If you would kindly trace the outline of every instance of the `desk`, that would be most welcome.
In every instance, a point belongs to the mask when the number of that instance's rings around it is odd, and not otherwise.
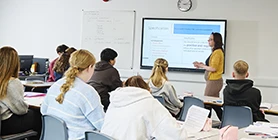
[[[264,109],[265,114],[276,115],[278,115],[278,104],[272,104],[271,108],[269,109]]]
[[[30,76],[20,75],[19,78],[21,80],[25,80],[26,78],[31,79],[40,79],[44,81],[46,80],[47,75],[45,74],[37,74],[33,75],[28,75]]]
[[[40,108],[41,105],[43,101],[45,96],[39,96],[35,97],[24,97],[25,102],[32,108]],[[34,91],[32,94],[36,94]],[[42,93],[37,93],[38,95]]]
[[[204,104],[207,105],[221,106],[223,105],[223,101],[222,99],[217,97],[203,96],[193,96],[202,100],[203,100]],[[278,104],[272,104],[271,108],[269,109],[264,109],[265,114],[276,115],[278,115]],[[178,95],[178,98],[181,100],[183,100],[183,97],[186,95],[181,94],[183,95]]]
[[[22,84],[27,87],[40,88],[48,88],[54,84],[56,82],[47,82],[36,84],[38,83],[33,83],[29,81],[21,81]]]
[[[34,91],[35,88],[41,88],[46,89],[53,85],[55,82],[47,82],[36,84],[38,83],[33,83],[30,81],[21,81],[22,84],[26,87],[30,87],[32,92],[33,91]]]

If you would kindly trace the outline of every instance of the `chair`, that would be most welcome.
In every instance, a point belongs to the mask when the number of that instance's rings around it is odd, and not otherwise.
[[[68,134],[65,122],[62,120],[54,116],[48,115],[43,115],[42,118],[42,131],[41,135],[40,140],[68,140]]]
[[[163,96],[152,96],[159,101],[164,107],[165,105],[165,100]]]
[[[29,130],[25,132],[21,133],[14,134],[8,135],[4,135],[6,136],[1,135],[1,125],[2,119],[1,121],[2,117],[0,113],[0,139],[1,140],[19,140],[27,138],[34,136],[38,135],[36,134],[38,133],[32,130]],[[0,108],[0,112],[1,112],[1,106]]]
[[[253,123],[253,119],[252,112],[250,108],[245,106],[224,106],[222,117],[222,119],[221,128],[226,126],[229,125],[236,126],[240,128],[246,127]]]
[[[115,140],[113,138],[109,136],[99,132],[95,131],[89,131],[85,132],[85,140]]]
[[[190,96],[186,96],[185,98],[184,96],[183,102],[183,106],[181,110],[180,115],[178,120],[183,121],[185,120],[188,110],[192,105],[194,105],[204,108],[204,104],[203,101],[195,97]]]

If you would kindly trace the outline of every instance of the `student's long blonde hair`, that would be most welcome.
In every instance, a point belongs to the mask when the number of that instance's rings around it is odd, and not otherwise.
[[[11,77],[18,78],[18,74],[20,67],[19,57],[17,52],[14,48],[5,46],[5,47],[0,48],[0,99],[2,99],[6,97],[7,93],[7,88],[9,81]]]
[[[70,68],[66,71],[65,76],[66,78],[66,82],[62,85],[60,89],[61,93],[56,97],[56,101],[57,101],[61,104],[63,103],[64,97],[66,93],[73,85],[73,83],[77,75],[78,74],[89,67],[93,67],[96,61],[96,60],[93,54],[86,50],[81,50],[83,49],[76,51],[75,52],[71,54],[69,61],[70,65]]]
[[[158,58],[154,63],[153,70],[152,68],[152,73],[150,77],[150,79],[154,86],[159,87],[162,85],[163,80],[168,80],[166,76],[166,72],[168,67],[168,63],[167,60],[166,60],[162,58]]]

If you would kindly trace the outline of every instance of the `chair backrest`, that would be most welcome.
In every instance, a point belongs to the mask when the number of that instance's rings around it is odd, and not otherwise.
[[[159,101],[164,107],[165,105],[165,100],[163,96],[152,96]]]
[[[85,140],[115,140],[113,138],[109,136],[99,132],[95,131],[87,131],[89,132],[85,132]]]
[[[43,115],[42,118],[42,123],[43,121],[42,128],[43,126],[41,135],[40,140],[68,140],[68,134],[65,122],[62,120],[54,116],[48,115]]]
[[[180,121],[184,121],[186,118],[187,113],[189,108],[193,105],[194,105],[204,108],[204,104],[203,101],[195,97],[190,96],[186,96],[185,98],[184,96],[183,102],[183,106],[180,113],[179,119]]]
[[[241,106],[224,106],[223,109],[222,119],[221,128],[226,126],[229,125],[236,126],[240,128],[246,127],[253,123],[253,119],[252,112],[250,108],[251,107]]]

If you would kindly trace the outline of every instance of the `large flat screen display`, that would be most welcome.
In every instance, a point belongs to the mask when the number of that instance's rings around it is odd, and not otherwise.
[[[205,71],[201,69],[196,69],[193,64],[194,61],[205,62],[211,53],[211,47],[208,46],[208,39],[212,32],[217,32],[221,34],[223,38],[223,49],[225,53],[226,28],[227,20],[197,19],[176,19],[154,18],[143,18],[142,29],[141,56],[140,69],[150,69],[154,66],[154,61],[158,58],[163,58],[167,60],[169,64],[169,71],[180,71],[201,72]]]

